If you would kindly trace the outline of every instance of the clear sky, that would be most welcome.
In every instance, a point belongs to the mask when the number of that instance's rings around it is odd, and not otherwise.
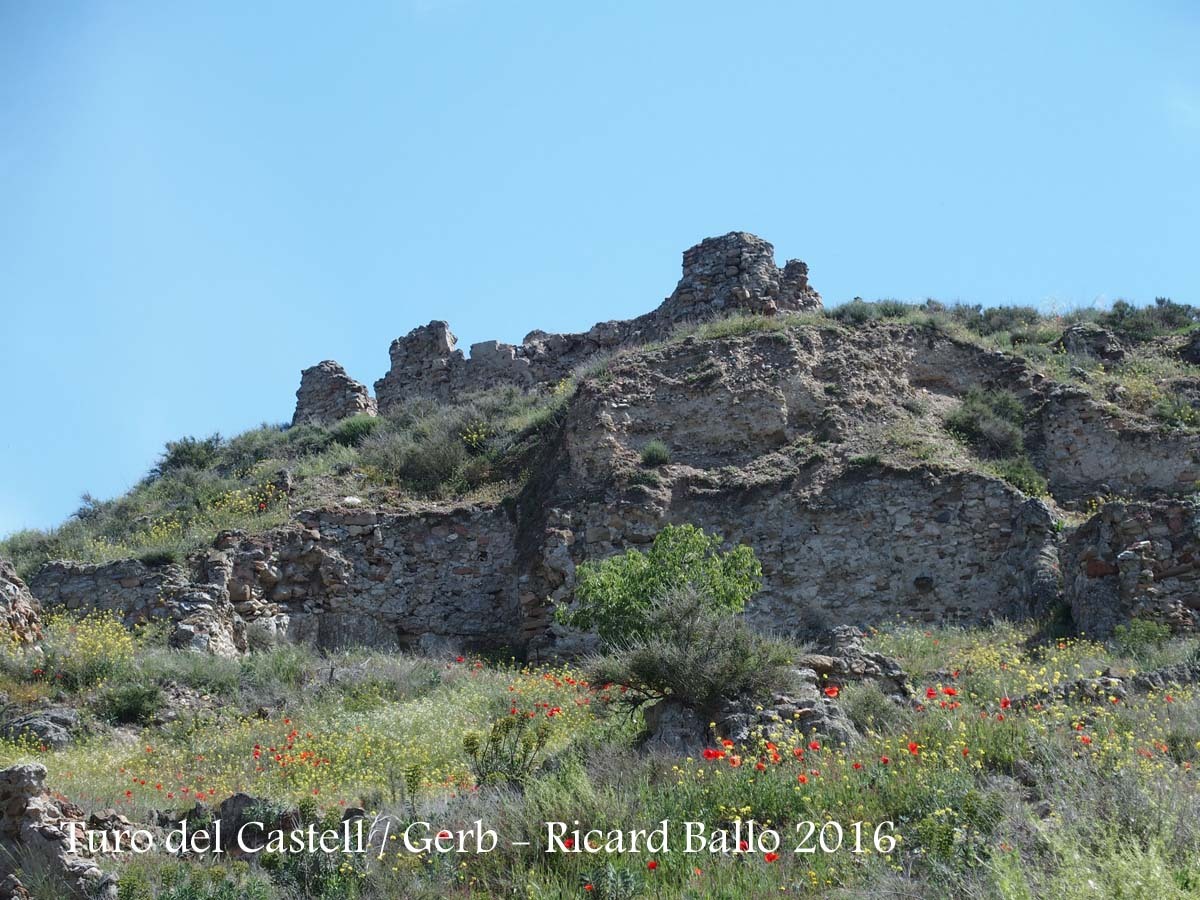
[[[166,440],[289,419],[301,368],[332,357],[367,384],[384,374],[390,340],[434,318],[447,319],[463,344],[494,338],[516,342],[532,328],[565,331],[650,310],[674,288],[682,250],[706,236],[747,229],[775,243],[780,259],[803,258],[827,303],[885,296],[1068,307],[1163,296],[1200,304],[1200,5],[1191,0],[965,3],[492,2],[477,0],[383,0],[319,5],[300,2],[0,2],[0,532],[53,525],[76,509],[81,491],[112,497],[143,476]]]

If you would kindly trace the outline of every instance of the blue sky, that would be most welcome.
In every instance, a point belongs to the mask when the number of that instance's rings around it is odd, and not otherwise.
[[[748,229],[809,264],[813,283],[831,304],[857,295],[1070,307],[1160,295],[1200,304],[1200,9],[1193,1],[963,3],[597,3],[394,0],[348,4],[101,2],[55,4],[0,0],[0,532],[53,525],[76,509],[81,491],[112,497],[143,476],[166,440],[289,419],[301,367],[333,357],[368,384],[385,373],[389,341],[432,318],[447,318],[463,345],[490,338],[518,341],[529,329],[574,330],[653,309],[676,283],[682,250],[708,235]]]

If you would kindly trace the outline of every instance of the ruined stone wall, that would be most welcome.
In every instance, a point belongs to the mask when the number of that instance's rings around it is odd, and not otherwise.
[[[375,385],[379,409],[383,414],[400,407],[417,394],[444,401],[505,383],[525,388],[556,383],[603,353],[668,337],[682,321],[701,321],[740,311],[762,314],[817,309],[821,306],[820,295],[809,286],[807,265],[792,259],[781,270],[775,265],[773,245],[751,234],[736,232],[708,239],[684,252],[683,275],[675,290],[657,310],[632,320],[600,322],[584,333],[550,334],[540,331],[529,332],[520,346],[490,340],[472,345],[469,357],[456,347],[456,340],[445,321],[434,321],[394,340],[389,349],[390,369]]]
[[[343,367],[335,361],[327,360],[303,370],[292,425],[308,422],[327,425],[348,417],[361,414],[376,415],[376,404],[365,385],[350,378]]]
[[[700,320],[736,310],[765,314],[821,308],[820,295],[808,284],[808,267],[799,260],[789,260],[781,271],[776,265],[774,248],[769,242],[745,232],[732,232],[726,235],[706,239],[684,252],[683,276],[673,293],[656,312],[657,317],[671,321]]]
[[[665,523],[691,523],[753,548],[763,565],[763,586],[746,611],[750,621],[765,630],[809,636],[836,624],[876,625],[898,616],[924,622],[980,623],[996,617],[1020,619],[1047,614],[1060,594],[1053,515],[1041,502],[1027,499],[998,479],[963,474],[939,475],[927,471],[901,472],[851,472],[815,495],[796,492],[784,483],[735,494],[684,493],[658,508],[636,489],[619,502],[590,504],[558,515],[551,526],[543,562],[560,574],[551,598],[566,601],[574,588],[574,569],[581,563],[649,543]]]
[[[27,644],[41,637],[40,617],[34,600],[28,588],[9,562],[0,559],[0,635],[4,639]]]
[[[1081,390],[1063,387],[1056,390],[1042,408],[1034,450],[1034,457],[1056,497],[1073,498],[1095,494],[1119,494],[1140,498],[1156,491],[1174,494],[1190,490],[1200,479],[1200,435],[1174,432],[1148,424],[1136,424],[1095,400]]]
[[[253,645],[286,639],[326,646],[432,646],[441,642],[471,648],[512,648],[520,644],[514,525],[502,509],[458,508],[407,513],[331,510],[300,513],[296,524],[262,535],[222,534],[213,550],[193,557],[187,566],[152,568],[133,560],[97,565],[56,562],[44,567],[33,580],[32,590],[46,607],[77,611],[108,610],[118,613],[129,626],[160,618],[175,624],[174,644],[231,656]]]
[[[1078,629],[1090,637],[1101,639],[1108,637],[1116,625],[1135,617],[1162,622],[1177,628],[1194,628],[1200,604],[1200,506],[1194,501],[1161,499],[1151,503],[1108,503],[1068,538],[1062,551],[1066,598]]]
[[[246,617],[252,635],[256,627],[275,628],[289,638],[325,646],[430,646],[439,642],[474,648],[512,647],[519,643],[514,527],[504,509],[459,507],[410,513],[390,513],[350,510],[326,510],[301,513],[298,528],[228,542],[233,573],[230,592],[236,610]]]

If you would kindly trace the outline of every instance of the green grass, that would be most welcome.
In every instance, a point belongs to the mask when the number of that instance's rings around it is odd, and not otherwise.
[[[48,767],[50,785],[89,812],[111,807],[140,823],[155,809],[187,809],[201,790],[210,804],[239,789],[299,812],[305,822],[337,822],[345,802],[408,821],[423,819],[452,830],[482,819],[506,838],[494,853],[417,857],[393,846],[381,863],[350,859],[325,868],[304,859],[233,862],[208,857],[181,861],[156,852],[114,863],[126,898],[257,897],[573,897],[626,886],[634,898],[797,896],[961,896],[1194,897],[1200,885],[1200,788],[1194,768],[1200,756],[1200,693],[1191,685],[1110,701],[1047,700],[1038,707],[1004,703],[1098,673],[1165,665],[1195,656],[1200,639],[1168,637],[1151,627],[1124,632],[1110,646],[1074,639],[1031,644],[1032,627],[934,628],[897,624],[870,634],[869,648],[894,656],[908,673],[920,704],[897,703],[872,684],[842,684],[838,699],[863,737],[847,747],[799,736],[772,742],[754,735],[715,760],[647,755],[636,749],[641,716],[629,716],[616,688],[589,684],[573,669],[359,651],[323,658],[297,647],[259,653],[240,661],[202,658],[142,640],[117,656],[103,681],[70,688],[67,700],[85,704],[130,682],[204,685],[212,702],[164,727],[145,729],[133,740],[103,730],[60,752],[0,742],[0,764],[35,758]],[[705,822],[709,834],[740,816],[783,831],[787,850],[771,863],[758,850],[743,854],[659,854],[651,871],[646,855],[545,854],[541,847],[548,819],[602,828],[654,827],[660,820]],[[880,822],[901,839],[893,852],[792,854],[803,821],[865,822],[868,846]],[[21,705],[38,702],[25,689],[43,684],[11,649],[0,654],[0,687]],[[527,725],[480,763],[485,742],[514,710]],[[100,631],[84,630],[81,648],[93,656],[104,649]],[[535,754],[519,747],[532,726],[545,742]],[[253,709],[272,686],[279,688],[264,719]],[[37,888],[55,897],[52,881]]]

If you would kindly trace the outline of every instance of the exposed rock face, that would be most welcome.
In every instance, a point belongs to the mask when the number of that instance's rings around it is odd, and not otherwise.
[[[809,286],[807,265],[799,260],[789,260],[781,271],[776,265],[773,245],[756,236],[745,232],[733,232],[706,240],[684,252],[682,278],[673,293],[655,313],[656,317],[674,322],[691,319],[702,320],[734,311],[764,314],[819,309],[822,305],[820,295]]]
[[[1125,356],[1125,350],[1113,334],[1094,322],[1078,322],[1068,327],[1059,339],[1058,345],[1068,353],[1087,355],[1106,361],[1115,362],[1122,360]]]
[[[11,564],[4,560],[0,560],[0,635],[13,639],[20,643],[29,643],[38,640],[41,636],[40,619],[36,602],[25,584],[19,577]]]
[[[1079,631],[1100,640],[1109,636],[1116,625],[1136,617],[1167,623],[1177,629],[1194,628],[1200,604],[1200,508],[1195,501],[1161,500],[1150,503],[1109,503],[1068,538],[1063,550],[1063,563],[1066,576],[1066,598]]]
[[[311,423],[327,425],[348,417],[361,414],[376,415],[376,401],[372,399],[366,386],[350,378],[343,367],[335,361],[327,360],[304,370],[301,375],[301,383],[297,393],[297,404],[291,424]]]
[[[0,875],[9,876],[8,888],[15,893],[20,885],[12,868],[16,864],[33,868],[55,879],[66,892],[64,896],[81,900],[113,900],[117,895],[117,878],[104,872],[91,860],[69,851],[68,832],[73,823],[82,828],[82,811],[66,802],[53,799],[45,786],[46,768],[39,764],[23,764],[0,770]]]

